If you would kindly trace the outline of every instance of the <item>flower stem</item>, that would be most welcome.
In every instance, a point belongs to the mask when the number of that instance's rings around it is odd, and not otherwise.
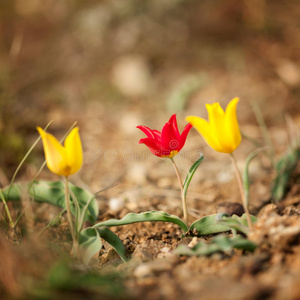
[[[172,158],[170,158],[174,167],[179,183],[180,184],[181,194],[182,203],[183,211],[184,222],[188,225],[188,218],[187,211],[186,198],[184,194],[183,185],[183,183],[180,175],[176,164],[174,159]]]
[[[230,157],[234,167],[239,188],[242,199],[244,211],[245,211],[248,225],[250,230],[254,229],[253,228],[251,219],[245,195],[243,187],[241,175],[238,169],[237,164],[235,158],[232,153],[230,153]]]
[[[74,256],[77,257],[78,255],[78,241],[74,226],[72,218],[72,215],[70,205],[69,189],[68,180],[68,176],[65,176],[65,201],[67,212],[68,219],[71,233],[72,238],[73,242],[73,246]]]

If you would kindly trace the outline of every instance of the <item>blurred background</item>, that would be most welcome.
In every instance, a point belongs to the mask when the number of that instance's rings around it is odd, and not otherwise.
[[[144,136],[135,126],[141,125],[160,130],[174,112],[177,116],[180,132],[186,124],[185,117],[190,114],[207,117],[204,103],[220,102],[224,108],[233,97],[239,96],[238,116],[242,129],[256,139],[261,137],[252,108],[253,102],[257,104],[277,142],[284,149],[288,138],[281,128],[285,126],[284,114],[289,113],[296,123],[300,123],[299,109],[300,57],[300,5],[298,1],[262,0],[108,0],[65,0],[1,0],[0,10],[0,185],[7,184],[20,161],[38,136],[36,126],[45,126],[49,121],[54,120],[49,131],[60,139],[77,120],[83,142],[85,162],[82,171],[72,180],[95,190],[117,181],[136,187],[148,181],[160,187],[167,187],[170,183],[163,181],[162,176],[173,176],[172,167],[166,167],[166,162],[151,155],[149,150],[137,142]],[[181,170],[186,171],[201,150],[208,159],[223,160],[226,167],[229,162],[222,155],[214,153],[204,143],[196,131],[192,130],[186,146],[189,152],[181,159]],[[44,158],[40,143],[19,174],[20,180],[33,178]],[[245,142],[237,154],[242,160],[253,147]],[[216,171],[220,181],[228,180],[220,172]],[[53,176],[45,169],[43,178]],[[198,175],[198,180],[204,179],[207,174]],[[122,187],[112,193],[120,193]]]
[[[0,187],[9,184],[18,165],[38,137],[36,126],[44,127],[53,120],[48,130],[60,140],[77,120],[85,154],[83,168],[69,179],[74,183],[93,192],[113,184],[119,184],[98,196],[100,211],[99,220],[122,217],[128,213],[152,210],[162,210],[182,217],[180,191],[176,176],[169,160],[155,157],[146,146],[137,143],[145,135],[135,127],[141,124],[160,131],[172,114],[176,113],[180,133],[186,124],[185,117],[191,114],[207,118],[205,103],[221,102],[223,109],[233,97],[240,97],[237,112],[241,129],[244,135],[269,146],[268,151],[273,152],[276,160],[287,151],[291,138],[299,137],[300,115],[300,2],[296,0],[63,0],[0,0]],[[262,227],[263,252],[257,256],[241,257],[219,261],[216,255],[213,260],[180,260],[179,264],[171,262],[161,274],[165,264],[159,265],[158,284],[153,285],[148,277],[127,282],[127,287],[140,298],[161,290],[177,297],[177,290],[204,295],[228,290],[236,299],[251,294],[253,299],[271,297],[270,287],[281,292],[277,299],[290,298],[298,293],[299,265],[296,247],[289,248],[298,243],[297,221],[291,227],[278,216],[271,224],[280,234],[273,239],[268,225]],[[49,267],[57,257],[56,247],[43,248],[52,242],[69,250],[66,217],[43,236],[45,243],[31,238],[61,211],[47,204],[29,204],[25,201],[26,212],[22,220],[32,237],[16,249],[7,244],[5,234],[0,237],[0,252],[5,259],[0,260],[0,296],[3,288],[18,299],[24,287],[39,299],[46,299],[45,284],[41,285],[42,297],[32,287],[48,274]],[[189,222],[205,215],[216,213],[221,202],[240,202],[235,175],[228,155],[216,152],[208,147],[193,128],[182,151],[175,158],[183,178],[202,151],[204,159],[194,176],[187,195]],[[143,250],[160,251],[176,244],[181,234],[175,226],[144,223],[139,226],[118,227],[114,229],[127,248],[142,256]],[[274,173],[270,159],[262,154],[251,162],[250,211],[255,214],[271,199],[270,188]],[[44,160],[42,145],[40,141],[18,173],[16,181],[32,181]],[[74,290],[79,289],[79,298],[83,295],[81,288],[83,280],[74,270],[55,268],[51,274],[59,274],[52,289],[61,289],[68,278]],[[235,153],[239,168],[244,169],[246,156],[256,147],[245,138]],[[44,168],[38,179],[59,180],[48,169]],[[290,201],[299,201],[299,171]],[[296,207],[286,211],[286,216],[299,216],[298,202],[289,202]],[[109,279],[102,284],[115,292],[117,281]],[[99,287],[99,283],[86,277],[85,281]],[[60,294],[65,298],[77,299],[74,294]],[[169,281],[172,272],[177,280]],[[263,126],[265,121],[269,139]],[[211,279],[218,273],[216,282]],[[291,132],[291,124],[297,129]]]

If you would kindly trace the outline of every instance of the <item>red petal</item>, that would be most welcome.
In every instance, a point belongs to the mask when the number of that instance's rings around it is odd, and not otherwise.
[[[143,143],[150,149],[153,154],[160,157],[168,154],[170,152],[166,153],[166,151],[163,147],[161,143],[157,140],[152,138],[144,138],[139,141],[140,144]]]
[[[186,141],[187,136],[189,132],[192,127],[192,126],[189,122],[185,127],[180,137],[180,146],[178,150],[179,152],[182,149]]]
[[[157,130],[152,130],[152,134],[153,133],[155,138],[160,141],[161,141],[161,132],[160,132]]]
[[[137,128],[144,132],[147,136],[149,138],[155,138],[155,135],[153,134],[153,130],[152,130],[146,126],[139,125],[138,127],[137,125]]]
[[[176,114],[172,115],[169,121],[169,122],[166,123],[162,130],[162,136],[161,134],[162,142],[163,144],[165,149],[172,150],[177,150],[180,145],[179,144],[179,140],[180,136],[178,132],[177,124],[176,119]]]
[[[173,114],[170,119],[169,121],[172,125],[175,135],[176,134],[178,140],[180,138],[180,134],[178,128],[176,116],[176,114]]]

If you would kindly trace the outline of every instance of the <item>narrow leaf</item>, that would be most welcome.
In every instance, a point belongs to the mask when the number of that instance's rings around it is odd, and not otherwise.
[[[239,249],[252,252],[257,248],[257,245],[251,241],[246,239],[239,236],[238,236],[231,240],[233,248]]]
[[[100,236],[97,230],[93,228],[88,228],[80,232],[79,239],[79,245],[81,254],[84,264],[86,264],[87,265],[93,256],[95,254],[101,250],[102,244]]]
[[[183,187],[184,196],[185,198],[188,190],[188,188],[195,172],[199,166],[203,159],[204,158],[202,152],[200,155],[200,158],[193,164],[188,173],[184,182]]]
[[[276,177],[273,182],[272,185],[272,197],[275,201],[279,202],[283,199],[287,192],[289,183],[295,169],[297,165],[297,163],[300,158],[300,150],[298,149],[290,149],[288,153],[277,162],[276,167]]]
[[[196,256],[208,256],[218,252],[226,253],[231,252],[234,248],[252,252],[257,248],[256,244],[240,236],[234,237],[229,237],[222,235],[215,237],[211,242],[207,243],[201,241],[192,248],[190,248],[186,245],[182,245],[178,247],[174,250],[174,253],[179,255]]]
[[[198,235],[206,235],[219,233],[228,231],[231,229],[230,228],[222,224],[220,224],[217,218],[218,214],[212,214],[214,215],[209,215],[202,218],[193,222],[189,229],[192,233],[195,228],[196,230]]]
[[[226,216],[221,219],[219,219],[219,224],[221,224],[228,227],[231,231],[232,229],[241,232],[246,235],[248,235],[249,231],[248,223],[247,221],[246,214],[244,214],[240,217],[236,215],[230,216],[228,217]],[[252,223],[254,223],[258,220],[257,219],[255,216],[251,215],[250,216]]]
[[[125,248],[122,242],[119,237],[108,228],[106,227],[101,227],[97,229],[101,237],[102,238],[112,246],[124,262],[127,262],[126,254],[125,252]]]
[[[147,212],[143,212],[138,214],[134,213],[130,213],[125,216],[121,219],[120,220],[116,219],[112,219],[102,222],[98,223],[93,226],[93,228],[97,228],[106,226],[108,227],[124,225],[131,224],[139,222],[151,222],[155,221],[170,222],[176,224],[180,226],[185,233],[188,229],[187,225],[178,217],[161,211],[149,211]]]
[[[250,163],[256,156],[259,152],[263,151],[266,147],[264,147],[255,150],[248,155],[245,166],[243,174],[243,184],[245,193],[246,201],[246,206],[248,206],[249,199],[250,185],[249,168]]]
[[[81,211],[78,220],[76,220],[77,224],[77,231],[80,232],[82,230],[88,209],[88,208],[90,204],[95,198],[94,194],[93,197],[90,198]]]

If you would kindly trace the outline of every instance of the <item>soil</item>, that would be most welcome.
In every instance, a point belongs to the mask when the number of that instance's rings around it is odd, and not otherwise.
[[[123,218],[127,213],[159,210],[182,217],[180,191],[175,173],[170,160],[153,156],[146,146],[137,144],[144,134],[135,127],[141,125],[160,130],[173,113],[177,114],[179,130],[184,130],[186,115],[196,115],[207,118],[205,103],[219,102],[224,109],[233,97],[240,97],[237,115],[244,139],[234,154],[240,170],[244,169],[247,157],[256,147],[251,140],[268,147],[251,162],[249,170],[251,181],[249,209],[258,220],[248,238],[259,246],[253,253],[237,250],[204,257],[175,255],[173,251],[178,245],[196,243],[191,236],[182,237],[182,230],[177,225],[159,222],[140,223],[112,228],[122,241],[130,258],[129,262],[123,263],[113,249],[104,242],[101,250],[92,260],[88,268],[103,276],[117,276],[111,281],[123,287],[118,295],[104,289],[94,291],[66,288],[62,283],[55,296],[75,299],[104,297],[114,299],[300,299],[300,261],[300,167],[298,163],[288,180],[287,190],[283,199],[276,201],[271,193],[276,172],[274,166],[289,150],[292,143],[299,142],[300,115],[299,96],[300,70],[299,28],[300,6],[294,1],[282,6],[281,1],[178,1],[146,1],[142,4],[137,1],[98,1],[58,3],[48,0],[42,5],[33,0],[27,0],[27,7],[20,1],[6,1],[2,3],[0,27],[2,46],[0,50],[0,61],[3,68],[0,75],[0,186],[7,186],[20,161],[38,136],[35,126],[44,126],[51,120],[50,132],[60,139],[74,122],[78,122],[84,150],[84,164],[81,170],[70,178],[73,183],[94,192],[113,184],[118,184],[98,195],[99,221]],[[25,201],[21,204],[27,208],[18,228],[22,245],[15,245],[5,222],[1,219],[2,235],[0,243],[0,284],[2,297],[14,299],[41,297],[43,282],[55,264],[63,258],[69,262],[71,245],[67,217],[63,216],[59,224],[36,236],[60,210],[47,204],[33,204]],[[240,205],[241,199],[233,168],[228,155],[216,152],[207,146],[196,130],[192,129],[182,150],[175,158],[183,178],[201,152],[205,158],[193,177],[187,196],[189,223],[204,216],[223,211],[231,213]],[[42,145],[38,144],[25,162],[17,176],[16,181],[29,181],[35,176],[44,159]],[[38,179],[57,180],[45,167]],[[20,213],[20,207],[9,203],[14,219]],[[38,287],[39,293],[28,292],[28,287]],[[210,236],[195,239],[209,242]],[[74,268],[82,268],[72,261]]]

